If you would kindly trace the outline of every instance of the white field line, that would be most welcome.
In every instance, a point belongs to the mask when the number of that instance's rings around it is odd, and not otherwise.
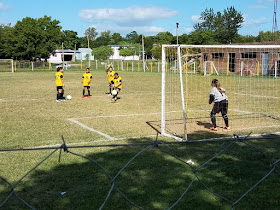
[[[234,93],[235,95],[248,96],[260,98],[265,98],[276,99],[280,99],[280,97],[269,96],[259,95],[244,94],[240,93]]]
[[[159,115],[162,113],[160,112],[155,112],[153,113],[141,113],[129,114],[119,115],[115,115],[99,116],[84,117],[74,118],[71,119],[88,119],[103,118],[109,118],[124,117],[142,116],[149,115]],[[172,113],[183,112],[181,111],[173,111],[169,112],[166,113]]]
[[[110,140],[114,140],[115,138],[109,135],[102,132],[89,127],[86,125],[82,123],[81,123],[75,119],[73,118],[69,118],[68,120],[84,128],[85,129],[89,130],[90,131],[98,134]]]
[[[280,127],[280,123],[279,125],[264,126],[249,127],[242,128],[240,129],[235,129],[238,130],[247,130],[252,129],[267,128],[271,128]]]
[[[136,113],[132,114],[114,115],[110,115],[92,116],[85,117],[69,118],[72,119],[78,120],[81,119],[89,119],[104,118],[108,118],[125,117],[143,116],[148,115],[159,115],[162,113],[160,112],[155,112],[151,113]],[[237,112],[250,114],[254,112],[252,112],[236,109],[229,109],[229,110]],[[187,112],[209,112],[212,110],[187,110]],[[165,112],[168,113],[179,113],[183,111],[171,111],[169,112]],[[93,114],[92,112],[91,114]]]
[[[246,114],[251,114],[255,112],[251,112],[237,109],[228,109],[231,111],[238,112]]]

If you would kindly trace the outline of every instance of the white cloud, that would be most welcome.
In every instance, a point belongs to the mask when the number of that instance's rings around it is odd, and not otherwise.
[[[176,11],[170,9],[159,7],[151,7],[143,8],[145,7],[134,6],[134,7],[119,9],[106,8],[98,9],[84,9],[79,12],[79,17],[83,20],[87,22],[93,22],[108,21],[123,26],[142,26],[149,25],[153,22],[157,20],[172,17],[178,14]]]
[[[197,24],[197,23],[201,22],[200,17],[202,16],[198,15],[193,15],[192,17],[191,15],[191,20],[193,24]]]
[[[195,28],[184,28],[183,31],[187,33],[191,33],[194,29]]]
[[[252,9],[267,9],[268,7],[269,6],[261,5],[252,5],[247,8]]]
[[[135,31],[139,34],[152,35],[156,35],[157,33],[165,31],[164,28],[160,27],[152,26],[122,26],[115,24],[99,24],[91,26],[96,28],[99,34],[104,31],[109,30],[112,32],[110,33],[119,33],[123,36],[124,36],[133,31]]]
[[[0,11],[3,10],[1,11],[10,10],[11,9],[9,5],[3,4],[5,3],[0,2]]]
[[[243,24],[241,24],[245,27],[250,27],[259,26],[263,24],[267,24],[267,18],[265,17],[261,17],[257,19],[251,19],[247,20],[247,15],[244,15],[244,20],[245,20]]]

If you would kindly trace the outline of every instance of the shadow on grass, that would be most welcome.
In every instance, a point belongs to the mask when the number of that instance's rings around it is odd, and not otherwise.
[[[113,179],[125,165],[140,151],[145,151],[138,156],[116,177],[115,185],[129,200],[145,209],[166,209],[174,204],[190,184],[194,176],[194,168],[197,168],[223,149],[227,147],[232,142],[205,142],[203,143],[188,143],[169,145],[160,145],[148,148],[144,146],[108,148],[73,149],[68,151],[84,155],[87,159],[68,153],[63,153],[60,164],[55,161],[57,156],[45,162],[22,181],[15,189],[16,193],[28,203],[37,209],[98,209],[104,202],[111,186],[111,181],[99,167],[92,163],[89,159],[93,160],[100,164]],[[249,141],[254,145],[264,149],[267,156],[250,146],[241,142],[234,144],[226,151],[197,171],[199,179],[195,179],[188,192],[174,209],[231,209],[231,203],[211,194],[204,186],[233,202],[248,190],[264,176],[270,169],[270,161],[276,159],[280,151],[280,140],[269,140],[261,143],[257,141]],[[235,209],[277,209],[280,204],[280,192],[276,193],[280,188],[280,174],[272,174],[238,203]],[[138,209],[128,203],[114,188],[103,209]],[[26,209],[26,206],[13,196],[3,207],[3,209]],[[8,185],[0,181],[0,203],[4,200],[10,189]],[[174,154],[183,161],[191,160],[195,164],[190,166],[180,161],[167,153]],[[145,142],[152,142],[155,140],[147,138]],[[38,162],[42,158],[31,156],[25,158],[38,158]],[[130,143],[135,143],[135,139]]]

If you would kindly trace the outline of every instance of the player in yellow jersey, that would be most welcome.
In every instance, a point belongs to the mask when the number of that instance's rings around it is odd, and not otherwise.
[[[55,81],[57,89],[57,96],[56,101],[59,102],[63,100],[64,88],[65,84],[64,86],[64,77],[63,73],[64,71],[63,67],[58,67],[57,69],[57,73],[55,75]]]
[[[85,92],[86,88],[88,92],[87,98],[90,98],[91,97],[90,92],[90,87],[92,78],[92,74],[90,73],[90,69],[88,68],[86,68],[86,72],[83,74],[82,79],[83,89],[83,93],[82,98],[86,97],[85,96]]]
[[[109,92],[105,94],[111,95],[111,94],[113,83],[115,71],[113,71],[113,68],[111,64],[107,69],[107,71],[106,69],[109,85]]]
[[[117,91],[117,93],[115,96],[114,94],[111,100],[112,102],[116,102],[116,101],[118,98],[119,100],[118,95],[120,92],[122,88],[122,77],[119,76],[118,73],[115,73],[114,76],[113,84],[113,88]]]

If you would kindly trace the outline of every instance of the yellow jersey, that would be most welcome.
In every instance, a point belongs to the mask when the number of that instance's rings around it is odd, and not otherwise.
[[[82,77],[83,79],[83,86],[90,86],[90,83],[88,82],[90,82],[92,78],[92,74],[90,73],[84,73]]]
[[[110,82],[115,79],[114,78],[115,71],[110,71],[112,72],[108,72],[108,81]]]
[[[63,73],[59,72],[58,71],[55,75],[55,78],[56,86],[63,86],[63,81],[62,83],[63,77]]]
[[[122,88],[122,84],[120,86],[117,86],[121,83],[122,83],[122,79],[120,76],[118,78],[113,80],[114,82],[115,87],[119,88],[120,90]]]

